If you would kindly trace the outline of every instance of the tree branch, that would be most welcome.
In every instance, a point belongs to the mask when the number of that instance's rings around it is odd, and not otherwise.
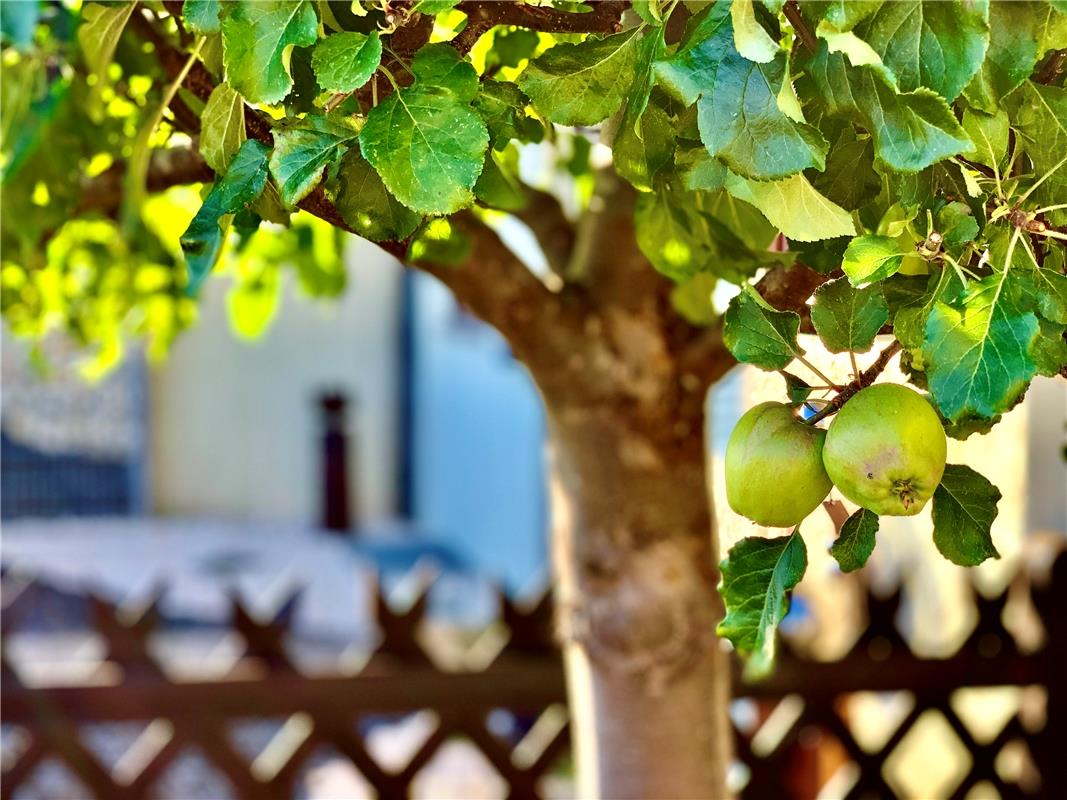
[[[1043,63],[1038,69],[1034,77],[1035,82],[1041,84],[1054,85],[1058,83],[1058,79],[1065,72],[1065,62],[1067,62],[1067,49],[1060,49],[1050,53]]]
[[[790,311],[799,315],[801,319],[801,333],[815,333],[810,317],[810,307],[807,302],[817,288],[831,279],[832,275],[819,273],[800,263],[779,267],[768,271],[755,285],[756,291],[777,310]]]
[[[484,33],[499,25],[512,25],[536,31],[555,33],[611,33],[617,31],[622,14],[630,4],[616,0],[601,0],[592,4],[592,11],[585,13],[575,13],[517,2],[503,2],[499,0],[467,0],[456,7],[468,16],[467,26],[452,41],[454,47],[463,54],[467,53]]]
[[[787,0],[784,6],[784,13],[804,45],[813,54],[817,52],[819,47],[817,38],[804,16],[797,0]]]
[[[511,251],[493,233],[467,212],[450,218],[476,243],[472,257],[464,267],[446,267],[425,263],[413,264],[407,260],[407,242],[378,242],[379,247],[399,260],[435,276],[453,291],[458,300],[480,317],[496,327],[512,342],[522,342],[526,330],[537,315],[536,307],[553,296]],[[186,57],[176,50],[145,16],[135,13],[131,18],[131,25],[154,45],[161,66],[172,78],[184,67]],[[297,206],[342,230],[354,233],[325,193],[321,183]],[[201,99],[206,100],[215,88],[214,79],[200,62],[194,62],[182,85]],[[254,109],[245,105],[246,135],[273,146],[271,124]],[[416,36],[421,37],[425,32],[422,26]]]
[[[436,264],[424,261],[406,263],[437,278],[450,289],[458,301],[475,315],[501,332],[520,358],[527,363],[552,351],[553,328],[557,327],[549,317],[559,318],[561,303],[504,243],[498,235],[469,211],[462,211],[449,218],[451,223],[470,240],[473,246],[471,257],[461,265]],[[386,250],[402,260],[406,257],[406,243],[388,243]]]
[[[769,270],[756,284],[755,288],[764,299],[778,310],[789,311],[805,316],[807,312],[807,301],[818,287],[829,280],[830,276],[818,272],[800,263],[795,263],[791,265],[779,267]]]
[[[173,149],[154,150],[151,154],[146,183],[147,189],[151,192],[163,191],[174,186],[213,181],[216,176],[196,150],[189,148],[171,148]],[[116,214],[121,204],[123,195],[123,181],[126,169],[126,162],[116,162],[105,171],[85,182],[82,193],[82,198],[75,211],[75,215],[98,210],[111,217]]]
[[[575,242],[575,227],[566,216],[558,199],[550,193],[524,186],[529,199],[528,204],[514,215],[529,227],[538,241],[551,269],[555,274],[563,276]]]
[[[840,410],[847,401],[861,390],[873,384],[878,376],[882,373],[894,355],[902,349],[899,341],[894,340],[885,348],[881,352],[875,362],[855,379],[849,383],[823,408],[806,422],[813,425],[822,419]]]
[[[723,322],[721,318],[712,325],[703,329],[686,347],[680,357],[680,365],[683,372],[695,376],[703,385],[708,386],[715,383],[738,363],[725,345],[723,334]]]
[[[808,299],[817,288],[828,280],[830,276],[819,273],[800,263],[769,270],[755,285],[756,290],[766,301],[779,310],[793,311],[802,317],[802,332],[812,332]],[[722,319],[703,330],[685,346],[680,357],[684,369],[711,383],[722,377],[736,362],[725,346],[723,339]]]

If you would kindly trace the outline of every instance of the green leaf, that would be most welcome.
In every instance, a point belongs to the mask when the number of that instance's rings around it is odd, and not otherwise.
[[[563,125],[592,125],[600,122],[618,110],[635,77],[639,27],[600,39],[589,39],[577,44],[557,44],[529,64],[518,79],[518,85],[531,99],[536,107],[551,121]]]
[[[78,29],[77,37],[91,74],[96,76],[97,82],[94,93],[108,80],[108,69],[117,45],[128,21],[136,6],[136,2],[108,3],[94,3],[85,4],[81,11],[82,21]]]
[[[632,10],[640,17],[643,22],[653,26],[659,26],[663,24],[663,20],[659,18],[660,16],[660,11],[657,0],[634,0],[631,3]]]
[[[869,283],[880,281],[896,273],[899,269],[906,253],[896,238],[882,235],[863,235],[853,238],[845,252],[842,269],[853,286],[859,286]]]
[[[544,132],[541,123],[535,119],[526,115],[525,108],[530,101],[514,83],[499,81],[489,81],[484,83],[474,100],[473,106],[482,118],[489,132],[493,148],[498,150],[504,148],[512,139],[526,142],[540,140]]]
[[[324,171],[341,157],[351,142],[358,136],[358,132],[353,126],[319,117],[307,117],[301,126],[276,130],[274,134],[275,145],[270,158],[270,170],[278,186],[281,199],[285,206],[291,208],[311,192],[321,179]]]
[[[1029,351],[1038,330],[1038,320],[1032,312],[1022,309],[1011,269],[1003,269],[979,281],[970,283],[955,304],[937,303],[928,316],[922,352],[931,393],[942,415],[953,422],[966,415],[991,417],[1008,409],[1023,392],[1038,370]]]
[[[238,266],[237,275],[226,297],[227,313],[231,329],[239,337],[249,341],[258,339],[269,328],[275,317],[280,304],[282,283],[279,264],[258,259],[242,259]],[[252,269],[246,268],[245,261],[252,262]]]
[[[697,209],[696,194],[683,192],[671,184],[662,184],[656,191],[639,195],[636,201],[634,214],[635,234],[638,246],[655,269],[676,281],[683,282],[699,272],[708,268],[714,248],[705,218]]]
[[[933,90],[950,102],[957,97],[981,65],[989,41],[988,4],[955,0],[893,0],[883,3],[855,28],[855,32],[873,48],[892,72],[901,90],[908,91],[923,87]]]
[[[531,58],[538,48],[539,40],[537,32],[521,28],[509,29],[502,27],[496,27],[491,33],[492,37],[492,44],[485,56],[485,72],[495,67],[503,67],[516,68],[526,59]]]
[[[521,184],[513,173],[517,171],[517,153],[509,170],[500,163],[504,157],[491,150],[486,153],[485,165],[474,188],[475,197],[486,206],[507,211],[516,211],[525,207],[528,199]]]
[[[837,279],[824,284],[816,290],[811,308],[811,320],[820,338],[831,352],[865,352],[870,349],[876,336],[889,317],[889,309],[880,287],[876,285],[863,289],[854,289],[846,279]]]
[[[671,291],[670,299],[673,307],[686,321],[695,326],[702,327],[710,325],[718,318],[712,302],[712,295],[717,284],[717,277],[708,273],[702,272],[694,275],[686,281],[674,287]]]
[[[412,62],[411,69],[419,83],[448,91],[465,103],[471,101],[478,92],[478,75],[473,65],[462,57],[453,47],[446,43],[437,43],[424,46],[419,50]]]
[[[360,144],[365,158],[373,165],[392,194],[409,208],[424,214],[448,214],[470,204],[473,198],[472,189],[482,169],[489,138],[485,125],[479,116],[450,92],[416,85],[393,93],[370,112],[360,136]]]
[[[770,371],[784,369],[796,356],[804,354],[797,339],[801,318],[794,312],[776,310],[762,299],[749,284],[745,284],[742,292],[731,301],[724,316],[724,327],[723,338],[727,348],[737,360]]]
[[[613,154],[616,171],[638,189],[648,191],[652,189],[654,176],[669,163],[673,151],[674,131],[670,117],[658,106],[652,105],[641,116],[636,129],[624,123],[613,142]]]
[[[917,350],[921,348],[925,337],[926,321],[931,311],[938,302],[953,304],[963,288],[956,273],[947,265],[929,278],[928,289],[905,303],[895,312],[893,320],[894,335],[907,350]]]
[[[318,21],[312,4],[304,0],[293,2],[282,0],[236,0],[229,16],[222,24],[223,51],[228,83],[252,103],[274,104],[283,100],[292,88],[293,82],[288,69],[287,49],[296,46],[310,46],[316,43],[318,36]]]
[[[842,53],[853,66],[868,65],[884,68],[881,57],[868,43],[850,31],[839,31],[825,23],[820,23],[816,32],[818,37],[826,42],[830,53]],[[892,74],[887,71],[887,76]]]
[[[1036,310],[1040,315],[1050,322],[1062,325],[1067,325],[1067,276],[1050,268],[1033,269],[1029,276],[1035,287],[1029,297],[1036,298],[1036,307],[1031,310]]]
[[[703,93],[698,103],[698,122],[701,138],[711,154],[717,156],[735,173],[755,180],[770,180],[787,177],[807,168],[824,169],[828,144],[817,129],[790,118],[778,107],[778,94],[786,78],[784,53],[768,64],[758,64],[728,53],[719,65],[713,85]]]
[[[957,201],[946,204],[935,216],[935,229],[943,235],[943,249],[955,257],[960,257],[965,245],[973,241],[979,232],[979,225],[966,204]]]
[[[389,193],[377,172],[362,156],[357,148],[353,147],[344,155],[338,168],[330,183],[336,206],[343,219],[359,235],[371,241],[388,241],[405,239],[413,233],[422,218],[404,206]]]
[[[231,160],[245,140],[244,105],[242,96],[224,83],[218,85],[212,92],[201,115],[201,129],[199,149],[208,165],[218,174],[225,174]]]
[[[675,155],[675,168],[682,179],[686,189],[713,191],[723,188],[727,174],[726,167],[717,159],[711,156],[703,145],[690,145],[682,142],[677,149]]]
[[[852,130],[846,129],[830,150],[826,163],[825,171],[816,175],[813,181],[813,187],[831,201],[846,209],[856,209],[878,195],[883,182],[874,169],[874,148],[870,138],[856,139]]]
[[[980,70],[966,88],[965,96],[973,106],[988,113],[994,113],[1003,100],[1029,77],[1046,50],[1059,46],[1067,39],[1067,17],[1057,13],[1045,3],[1016,1],[1012,2],[992,2],[989,13],[990,44]]]
[[[382,46],[378,31],[374,30],[368,35],[349,31],[333,34],[322,39],[315,45],[311,62],[319,87],[324,91],[344,93],[351,92],[365,85],[370,79],[379,65],[382,53]]]
[[[855,225],[849,213],[817,192],[802,173],[782,180],[765,182],[747,180],[731,173],[726,178],[726,189],[733,196],[758,208],[775,227],[791,240],[806,242],[826,239],[855,234]]]
[[[1039,85],[1028,81],[1009,98],[1011,104],[1010,115],[1016,132],[1023,142],[1026,151],[1032,162],[1035,175],[1039,178],[1051,173],[1035,191],[1031,197],[1042,205],[1062,204],[1067,198],[1067,164],[1059,165],[1060,160],[1067,154],[1067,89],[1055,86]],[[1056,225],[1067,224],[1067,211],[1059,210],[1048,213],[1048,220]]]
[[[433,218],[426,221],[416,233],[409,246],[408,257],[409,262],[426,262],[447,265],[458,265],[466,262],[470,257],[473,247],[468,237],[445,218]]]
[[[801,404],[809,397],[813,389],[808,383],[797,376],[783,370],[781,373],[786,383],[786,393],[790,403],[795,404]]]
[[[830,548],[830,553],[838,563],[842,571],[846,573],[855,571],[863,567],[874,550],[879,523],[879,516],[866,509],[861,508],[847,519],[841,529],[838,537]]]
[[[195,293],[214,265],[223,242],[222,217],[246,209],[262,192],[267,181],[269,148],[255,139],[244,142],[234,158],[226,175],[215,183],[180,240],[181,247],[186,259],[189,274],[188,293]]]
[[[789,593],[801,580],[807,568],[806,547],[797,529],[790,536],[771,538],[748,537],[737,542],[720,565],[722,578],[718,589],[725,602],[726,614],[716,632],[731,641],[738,653],[747,658],[746,677],[754,680],[771,672],[775,658],[777,629],[789,608]]]
[[[277,187],[268,181],[263,191],[252,206],[252,210],[264,220],[288,227],[291,223],[291,212],[283,206]]]
[[[780,51],[779,45],[757,21],[754,6],[754,0],[733,0],[730,7],[735,46],[738,53],[750,61],[760,63],[768,63],[774,60]]]
[[[714,3],[702,11],[693,19],[675,53],[668,58],[657,62],[654,68],[658,84],[687,106],[692,105],[707,88],[713,85],[719,65],[726,53],[733,51],[732,30],[729,3]]]
[[[946,465],[942,481],[934,493],[932,514],[934,527],[933,539],[937,549],[948,559],[959,566],[975,566],[990,558],[1001,558],[991,539],[991,526],[998,513],[997,504],[1001,497],[1000,491],[983,476],[965,465]]]
[[[637,188],[648,192],[652,187],[652,177],[670,159],[675,137],[673,123],[668,114],[658,106],[649,107],[649,99],[652,87],[652,64],[663,49],[663,37],[657,32],[645,36],[639,44],[635,80],[627,99],[618,129],[612,142],[613,158],[617,172]]]
[[[806,66],[830,113],[849,116],[869,130],[873,137],[877,162],[892,170],[900,172],[916,172],[950,156],[973,149],[973,145],[957,121],[951,109],[942,97],[935,92],[922,87],[906,93],[899,93],[885,69],[874,66],[849,66],[841,53],[829,53],[824,41],[817,56]]]
[[[1048,377],[1056,377],[1067,362],[1067,341],[1064,337],[1065,330],[1062,324],[1051,323],[1041,318],[1039,322],[1040,331],[1031,347],[1030,353],[1036,365],[1038,374]]]
[[[655,68],[658,81],[688,105],[697,100],[700,138],[711,154],[718,157],[737,174],[758,180],[770,180],[786,177],[809,167],[823,170],[828,145],[819,131],[788,114],[780,107],[779,96],[788,81],[786,55],[782,52],[760,64],[744,58],[735,49],[729,15],[717,4],[700,16],[673,57],[657,62]],[[752,13],[751,2],[732,5],[736,17],[740,5]]]
[[[283,104],[289,118],[302,114],[316,113],[320,112],[314,103],[321,92],[312,66],[313,47],[293,47],[290,52],[288,63],[293,85],[289,94],[285,97]]]
[[[962,126],[975,146],[969,156],[980,163],[990,166],[999,166],[1008,150],[1009,132],[1010,126],[1008,116],[1003,110],[998,110],[995,114],[991,115],[968,108],[964,112]]]
[[[182,7],[182,13],[186,26],[194,33],[201,35],[220,33],[220,13],[222,6],[221,0],[185,0]]]
[[[828,0],[823,7],[822,19],[835,28],[842,31],[850,30],[868,15],[877,10],[881,4],[882,0]]]
[[[759,210],[747,202],[739,200],[723,189],[706,195],[704,210],[733,234],[751,250],[769,256],[773,255],[767,252],[779,232]]]

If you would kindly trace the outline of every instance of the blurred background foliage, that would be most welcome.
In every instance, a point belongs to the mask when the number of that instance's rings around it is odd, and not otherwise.
[[[205,188],[198,183],[147,196],[137,209],[121,208],[121,161],[132,161],[139,146],[155,151],[188,146],[189,138],[179,131],[168,111],[157,128],[153,124],[168,84],[156,58],[136,37],[120,36],[105,82],[99,81],[85,61],[76,37],[80,17],[76,6],[29,3],[4,3],[0,87],[0,175],[3,213],[0,219],[0,303],[11,332],[36,343],[60,331],[87,350],[81,373],[91,379],[107,373],[122,359],[131,341],[143,340],[146,354],[154,362],[164,357],[177,335],[196,321],[197,303],[187,290],[187,274],[178,241],[200,204]],[[274,224],[243,228],[239,219],[232,224],[218,270],[233,275],[227,303],[232,330],[244,339],[258,336],[272,323],[280,300],[282,270],[295,270],[301,288],[312,296],[335,296],[345,289],[346,278],[341,257],[344,233],[305,213],[284,214],[278,208]],[[203,105],[194,95],[178,91],[186,106],[199,115]],[[32,350],[41,368],[47,367],[37,346]]]

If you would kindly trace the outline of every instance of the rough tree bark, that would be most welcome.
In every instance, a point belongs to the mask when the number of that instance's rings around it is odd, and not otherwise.
[[[582,257],[568,262],[580,286],[563,353],[529,342],[515,348],[542,392],[549,423],[553,544],[559,626],[566,662],[581,798],[722,798],[730,738],[727,717],[729,667],[713,633],[720,611],[716,589],[718,556],[708,488],[704,410],[708,385],[732,364],[715,331],[698,334],[671,311],[668,283],[658,276],[637,250],[632,228],[633,192],[606,178],[592,222],[582,225],[571,249]]]
[[[728,700],[728,664],[713,635],[720,608],[715,590],[717,551],[708,498],[702,427],[696,414],[684,423],[695,427],[687,443],[663,442],[650,437],[624,412],[609,408],[581,406],[566,398],[546,398],[551,431],[553,529],[558,611],[566,663],[580,791],[582,798],[722,798],[729,737],[725,711]]]

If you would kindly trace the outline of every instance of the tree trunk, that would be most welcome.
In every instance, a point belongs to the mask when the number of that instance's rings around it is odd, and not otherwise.
[[[581,798],[698,800],[723,797],[730,738],[726,713],[729,694],[728,664],[713,631],[721,610],[716,588],[718,559],[707,482],[704,407],[708,388],[735,363],[723,343],[721,326],[698,328],[687,323],[673,308],[674,285],[653,270],[636,244],[633,221],[636,192],[605,173],[598,173],[596,194],[575,230],[551,196],[541,194],[530,223],[564,286],[553,292],[530,272],[498,236],[472,217],[452,218],[474,244],[467,269],[422,265],[448,285],[462,304],[504,334],[516,358],[528,368],[544,399],[549,425],[558,622],[567,666],[573,732]]]
[[[550,432],[554,554],[557,576],[559,621],[565,652],[580,798],[719,798],[725,796],[724,779],[729,748],[728,703],[728,663],[713,634],[720,610],[716,584],[717,551],[708,492],[702,403],[691,404],[685,419],[648,424],[623,403],[585,407],[547,397]]]

